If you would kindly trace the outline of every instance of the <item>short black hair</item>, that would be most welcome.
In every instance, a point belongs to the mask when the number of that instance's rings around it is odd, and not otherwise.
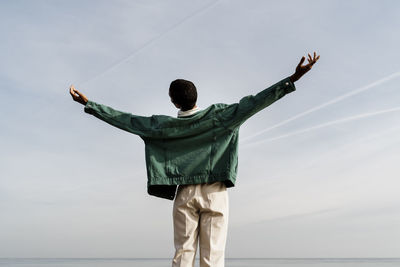
[[[195,85],[190,81],[182,79],[178,79],[171,82],[169,90],[169,94],[172,99],[172,101],[180,106],[182,111],[190,110],[191,109],[195,106],[197,99],[197,91]]]

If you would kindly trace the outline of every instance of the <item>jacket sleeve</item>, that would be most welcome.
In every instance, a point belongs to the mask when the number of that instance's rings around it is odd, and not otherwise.
[[[245,121],[256,113],[270,105],[284,96],[289,93],[295,91],[295,85],[291,82],[289,77],[288,77],[267,88],[255,95],[256,96],[251,95],[244,97],[237,103],[229,105],[220,113],[220,117],[221,121],[226,128],[234,128],[238,127],[245,122]]]
[[[134,115],[116,110],[110,107],[100,104],[94,102],[89,100],[86,104],[84,110],[87,113],[93,115],[98,118],[118,128],[143,137],[151,137],[156,134],[157,131],[153,130],[152,125],[152,117],[146,117]]]

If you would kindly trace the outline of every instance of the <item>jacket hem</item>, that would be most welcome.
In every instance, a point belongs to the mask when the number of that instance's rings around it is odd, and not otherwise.
[[[157,185],[175,185],[194,184],[198,184],[214,182],[221,182],[230,181],[231,185],[230,187],[234,186],[236,178],[235,176],[231,175],[227,175],[227,173],[218,174],[208,174],[191,176],[165,177],[161,177],[159,178],[153,177],[149,179],[148,186]]]

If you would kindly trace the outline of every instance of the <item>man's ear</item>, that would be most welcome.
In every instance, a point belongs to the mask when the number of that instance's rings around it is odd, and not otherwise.
[[[173,102],[172,98],[171,101],[174,105],[174,106],[179,109],[182,107],[180,105],[174,102]]]

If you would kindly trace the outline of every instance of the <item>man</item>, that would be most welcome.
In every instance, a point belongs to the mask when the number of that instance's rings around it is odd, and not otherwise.
[[[228,220],[228,197],[226,188],[234,186],[236,179],[238,161],[237,152],[239,128],[248,118],[289,93],[295,90],[294,83],[310,70],[319,58],[314,51],[313,57],[308,53],[308,64],[304,65],[305,57],[302,58],[297,66],[294,74],[273,85],[254,96],[248,96],[241,99],[239,103],[229,105],[225,104],[215,104],[201,111],[196,105],[197,97],[197,90],[192,82],[181,79],[172,82],[169,89],[169,95],[173,104],[179,109],[178,118],[160,115],[154,115],[150,117],[143,117],[115,110],[109,107],[91,101],[84,95],[71,86],[70,91],[73,100],[85,105],[85,111],[114,126],[140,136],[144,140],[148,181],[148,193],[155,196],[170,199],[175,199],[173,208],[175,255],[172,263],[173,267],[185,267],[194,266],[198,242],[200,246],[200,267],[208,266],[219,267],[224,266],[224,259]]]

